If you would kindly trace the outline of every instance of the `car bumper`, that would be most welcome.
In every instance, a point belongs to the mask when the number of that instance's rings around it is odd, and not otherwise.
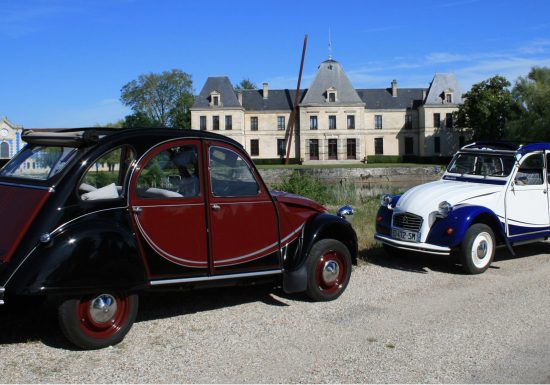
[[[375,234],[375,239],[385,244],[399,249],[413,251],[422,253],[426,253],[438,255],[450,255],[451,251],[450,247],[444,247],[426,243],[419,243],[403,241],[397,240],[388,236],[380,234]]]

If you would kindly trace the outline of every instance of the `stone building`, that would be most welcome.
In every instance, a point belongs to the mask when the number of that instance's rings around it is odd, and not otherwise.
[[[462,102],[462,92],[455,77],[450,74],[436,74],[427,88],[399,88],[395,79],[387,89],[355,89],[338,62],[331,59],[321,63],[310,87],[299,91],[298,117],[292,140],[291,156],[305,163],[324,163],[368,161],[368,157],[374,155],[415,155],[419,156],[450,155],[458,148],[460,142],[464,140],[459,130],[453,127],[452,114]],[[208,77],[191,110],[191,124],[194,129],[217,131],[238,141],[244,146],[254,159],[273,159],[285,156],[295,92],[291,89],[270,89],[265,82],[261,90],[234,90],[229,77]]]
[[[14,124],[7,119],[7,117],[3,117],[5,118],[0,119],[0,159],[9,159],[15,155],[19,151],[23,144],[21,140],[22,127]]]

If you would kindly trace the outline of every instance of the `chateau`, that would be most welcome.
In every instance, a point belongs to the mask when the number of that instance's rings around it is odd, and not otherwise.
[[[290,156],[306,163],[322,162],[327,163],[368,161],[368,157],[374,155],[404,155],[433,156],[453,154],[464,140],[459,130],[453,127],[453,113],[462,102],[462,92],[455,77],[450,74],[436,74],[427,88],[399,88],[395,79],[387,89],[355,89],[338,61],[330,59],[320,64],[316,75],[309,88],[300,90],[296,126],[293,132]],[[262,90],[234,90],[229,77],[208,77],[191,110],[191,126],[198,129],[217,131],[240,142],[254,159],[272,159],[285,157],[295,93],[292,89],[270,89],[265,82]]]
[[[9,121],[6,116],[0,120],[0,159],[9,159],[15,155],[19,151],[23,144],[21,141],[21,137],[22,127],[14,124]]]

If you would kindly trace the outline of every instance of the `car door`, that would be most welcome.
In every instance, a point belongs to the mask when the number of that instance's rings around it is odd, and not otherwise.
[[[278,222],[275,206],[270,195],[244,153],[235,147],[225,143],[213,141],[205,141],[205,151],[209,167],[207,181],[208,191],[209,231],[212,261],[212,274],[220,274],[230,272],[234,273],[275,269],[280,268]]]
[[[512,240],[517,239],[536,237],[548,231],[550,226],[548,192],[546,177],[544,170],[544,155],[541,151],[536,153],[528,154],[521,159],[519,165],[516,169],[512,181],[509,185],[506,194],[506,228],[507,234]]]
[[[201,156],[201,145],[199,140],[178,140],[163,144],[153,149],[140,160],[132,177],[130,185],[130,208],[141,248],[146,259],[151,277],[159,278],[205,275],[209,272],[205,202],[202,173]]]

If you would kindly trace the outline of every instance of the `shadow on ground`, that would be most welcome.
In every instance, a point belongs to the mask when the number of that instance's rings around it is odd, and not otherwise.
[[[258,301],[273,306],[289,306],[278,298],[282,298],[303,300],[301,295],[288,295],[270,285],[262,285],[260,286],[216,288],[192,291],[167,291],[145,292],[140,295],[139,313],[136,322],[140,322],[214,310]],[[33,303],[31,304],[19,304],[15,306],[0,306],[0,345],[38,341],[55,348],[70,350],[78,350],[64,338],[58,326],[55,308],[49,303]]]

